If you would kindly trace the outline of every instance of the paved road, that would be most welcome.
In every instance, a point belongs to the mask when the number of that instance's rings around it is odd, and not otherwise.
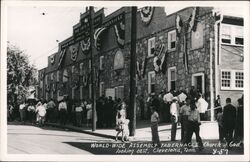
[[[11,154],[90,154],[90,152],[71,145],[70,143],[74,143],[97,142],[110,142],[115,140],[99,137],[91,135],[63,130],[55,128],[47,127],[41,128],[33,126],[19,125],[8,125],[8,142],[7,140],[8,148],[8,153]]]
[[[181,146],[179,141],[174,142],[166,141],[161,141],[162,145],[159,147],[152,147],[151,141],[136,141],[124,143],[107,138],[99,137],[82,133],[80,133],[49,127],[45,127],[41,128],[33,126],[21,125],[8,125],[8,142],[7,140],[9,154],[81,154],[124,154],[122,155],[131,154],[160,154],[164,155],[173,154],[208,154],[213,155],[239,154],[243,154],[243,147],[236,145],[231,150],[227,150],[224,145],[218,147],[218,140],[204,140],[203,143],[205,148],[201,151],[195,146],[191,149],[187,149]]]

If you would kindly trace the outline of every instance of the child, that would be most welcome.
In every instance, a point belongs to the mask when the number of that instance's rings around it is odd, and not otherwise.
[[[218,123],[219,133],[219,138],[220,142],[223,142],[224,138],[223,129],[222,121],[223,117],[222,119],[223,113],[222,112],[222,108],[220,108],[217,110],[217,114],[216,119]]]
[[[157,107],[153,106],[151,108],[151,114],[152,112],[151,117],[151,127],[152,139],[153,145],[154,145],[158,144],[156,145],[160,146],[160,142],[159,138],[158,129],[159,115],[156,110],[156,108]]]
[[[129,133],[129,129],[128,125],[130,121],[128,120],[130,119],[125,119],[124,125],[123,129],[124,127],[123,134],[124,132],[124,137],[125,141],[128,141]],[[124,140],[123,139],[123,141],[124,141]]]
[[[124,119],[120,113],[119,112],[117,116],[116,127],[116,132],[117,130],[116,139],[117,142],[118,136],[121,132],[122,134],[122,142],[124,142],[124,129],[125,117]]]

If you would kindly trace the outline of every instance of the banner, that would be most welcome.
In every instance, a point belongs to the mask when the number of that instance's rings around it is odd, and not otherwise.
[[[105,30],[106,32],[106,27],[101,27],[97,29],[94,34],[94,43],[97,50],[100,50],[101,46],[101,37],[104,32]]]
[[[66,49],[63,49],[60,53],[59,58],[58,67],[60,67],[65,55],[66,51]]]
[[[90,38],[86,39],[88,40],[83,40],[80,42],[80,46],[83,53],[86,54],[89,52],[90,48]]]
[[[71,53],[71,59],[72,61],[76,61],[78,53],[78,47],[79,49],[78,45],[79,46],[78,42],[77,44],[73,45],[70,46],[69,49]]]
[[[190,16],[188,20],[189,24],[188,32],[194,31],[195,33],[198,21],[198,17],[199,7],[195,7],[193,10],[191,15]]]
[[[183,26],[183,23],[179,15],[177,15],[176,20],[176,26],[177,30],[176,28],[177,32],[177,36],[180,37],[181,30]]]
[[[117,38],[117,42],[120,48],[123,48],[125,43],[125,22],[123,21],[119,23],[114,26],[115,32]]]
[[[143,7],[140,11],[141,20],[142,20],[145,25],[148,25],[151,21],[153,16],[154,8],[155,7]]]

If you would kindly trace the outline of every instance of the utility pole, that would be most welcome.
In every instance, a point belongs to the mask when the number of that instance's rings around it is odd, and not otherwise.
[[[94,31],[93,27],[94,28],[93,24],[94,16],[94,10],[93,6],[91,6],[89,7],[90,17],[90,21],[89,19],[90,27],[90,37],[91,53],[91,90],[92,106],[92,131],[95,131],[96,129],[96,96],[95,79],[95,73],[93,72],[95,72],[94,68],[95,70],[94,63],[94,34],[93,29]]]
[[[135,135],[136,123],[136,44],[137,26],[137,7],[131,7],[132,11],[131,20],[131,42],[130,61],[130,88],[129,107],[130,125],[130,136],[134,136]]]

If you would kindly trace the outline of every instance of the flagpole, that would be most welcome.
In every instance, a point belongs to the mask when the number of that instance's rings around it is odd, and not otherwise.
[[[93,28],[94,11],[93,5],[92,7],[91,5],[89,10],[90,14],[90,37],[91,53],[91,90],[92,106],[92,131],[95,131],[96,129],[96,114],[95,116],[96,112],[96,91],[95,84],[94,61],[94,38],[93,33],[94,35]]]
[[[136,123],[136,44],[137,26],[136,27],[137,20],[136,22],[137,14],[137,7],[131,7],[132,11],[131,20],[131,42],[130,61],[130,94],[129,99],[130,97],[129,108],[130,126],[130,136],[134,136],[135,135]]]

